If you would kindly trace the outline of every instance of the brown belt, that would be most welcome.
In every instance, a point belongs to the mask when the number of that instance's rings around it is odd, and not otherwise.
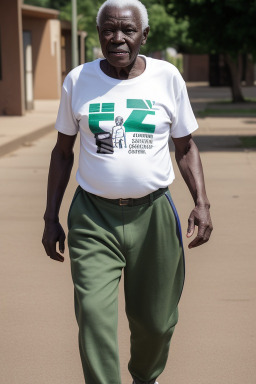
[[[98,196],[97,197],[113,204],[121,206],[137,206],[142,205],[147,203],[151,206],[152,202],[161,196],[167,191],[168,191],[168,187],[164,187],[166,188],[161,188],[156,191],[149,194],[140,198],[128,198],[122,199],[124,198],[114,199],[110,199]]]

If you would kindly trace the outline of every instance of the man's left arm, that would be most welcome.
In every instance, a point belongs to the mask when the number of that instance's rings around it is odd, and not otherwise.
[[[191,237],[194,233],[195,229],[195,225],[198,226],[198,232],[196,237],[189,243],[188,247],[193,248],[203,244],[209,240],[213,228],[210,215],[210,204],[206,192],[203,171],[202,165],[198,149],[192,138],[192,135],[179,138],[172,138],[175,146],[175,157],[180,171],[189,189],[195,203],[195,207],[192,211],[189,217],[188,222],[187,237]]]

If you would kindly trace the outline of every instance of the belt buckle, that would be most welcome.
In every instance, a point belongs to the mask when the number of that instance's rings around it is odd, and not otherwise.
[[[129,199],[124,199],[120,198],[119,201],[119,206],[127,206],[129,203]]]

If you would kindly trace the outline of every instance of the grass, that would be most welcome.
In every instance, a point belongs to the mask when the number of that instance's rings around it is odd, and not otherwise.
[[[215,102],[216,101],[213,101],[208,103],[210,106],[210,104],[219,105],[237,105],[234,103],[233,103],[231,99],[221,99]],[[247,105],[250,103],[256,103],[256,98],[245,98],[244,97],[245,101],[244,103],[239,103],[237,104],[242,104]]]
[[[208,107],[201,111],[198,111],[197,114],[199,117],[214,116],[241,116],[256,117],[256,108],[244,108],[246,109],[240,108],[235,109],[221,108],[222,109],[214,108],[210,108]]]
[[[246,148],[256,148],[256,136],[249,136],[245,137],[239,137],[239,141],[240,140],[243,147]]]
[[[244,103],[234,103],[230,100],[221,100],[214,102],[209,102],[204,110],[197,112],[197,116],[201,117],[212,116],[221,116],[236,117],[240,116],[245,117],[256,117],[256,98],[246,98]]]

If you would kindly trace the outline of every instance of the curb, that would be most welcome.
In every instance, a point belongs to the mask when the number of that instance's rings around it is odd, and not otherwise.
[[[54,124],[49,124],[51,125],[44,126],[44,127],[32,132],[25,135],[21,136],[2,145],[0,145],[0,157],[1,157],[7,154],[16,150],[21,147],[27,142],[31,142],[35,141],[44,136],[54,131]]]

